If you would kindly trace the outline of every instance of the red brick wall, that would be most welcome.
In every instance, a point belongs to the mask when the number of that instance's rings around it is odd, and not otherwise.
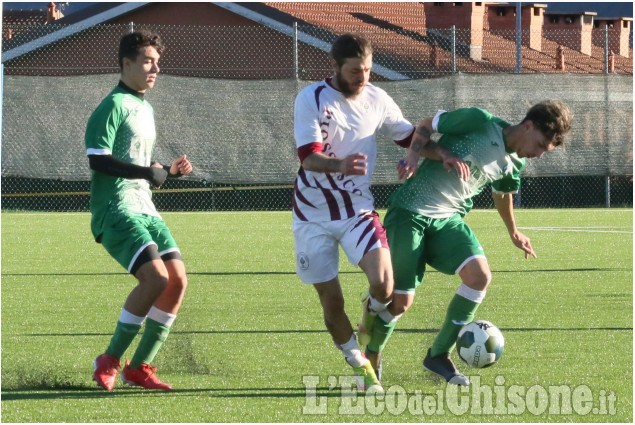
[[[629,35],[632,21],[617,19],[609,20],[595,19],[594,25],[595,27],[592,38],[595,45],[603,47],[605,43],[605,25],[609,26],[608,32],[609,50],[614,52],[616,54],[628,58],[629,56]]]

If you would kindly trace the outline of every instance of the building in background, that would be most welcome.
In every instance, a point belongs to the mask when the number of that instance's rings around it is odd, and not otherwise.
[[[516,3],[484,2],[347,2],[179,3],[134,3],[94,3],[65,15],[51,2],[44,18],[43,10],[32,14],[33,20],[17,23],[12,17],[25,13],[6,11],[3,23],[3,62],[11,65],[12,72],[33,67],[42,60],[39,52],[46,45],[48,68],[47,73],[101,73],[116,70],[118,64],[110,49],[122,34],[108,34],[97,29],[102,25],[154,26],[171,42],[163,60],[163,73],[237,79],[322,78],[330,69],[328,54],[329,43],[337,34],[353,30],[367,33],[375,45],[375,79],[429,78],[456,72],[478,73],[513,72],[517,66]],[[547,3],[522,3],[522,34],[520,73],[605,73],[605,44],[608,37],[611,72],[632,75],[631,16],[604,17],[586,10],[552,12]],[[70,52],[88,43],[98,50],[87,59],[86,66],[69,69],[63,65]],[[173,34],[175,26],[186,26],[191,35]],[[71,3],[61,8],[67,11],[73,7]],[[249,66],[240,65],[249,57]]]

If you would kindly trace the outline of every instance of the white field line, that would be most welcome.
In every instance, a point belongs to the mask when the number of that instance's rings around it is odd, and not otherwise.
[[[537,213],[541,213],[559,211],[576,212],[574,211],[591,212],[618,213],[629,212],[633,213],[633,209],[629,208],[570,208],[561,208],[547,209],[541,208],[543,209],[514,209],[514,213],[516,214]],[[493,208],[491,209],[477,209],[471,210],[469,214],[482,213],[497,213],[497,209]]]
[[[570,232],[593,233],[614,233],[629,234],[633,234],[633,230],[615,230],[618,229],[629,229],[629,227],[602,226],[582,227],[534,227],[529,226],[525,227],[518,227],[519,229],[524,230],[549,231]]]

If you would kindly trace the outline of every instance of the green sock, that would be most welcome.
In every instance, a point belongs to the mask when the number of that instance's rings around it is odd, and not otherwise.
[[[397,320],[393,320],[389,323],[388,323],[378,315],[377,315],[374,321],[372,336],[371,340],[367,347],[368,350],[373,352],[380,353],[383,351],[386,345],[396,326]]]
[[[120,359],[130,345],[142,326],[140,325],[119,322],[118,320],[117,325],[108,347],[105,353]]]
[[[144,331],[138,346],[130,363],[130,368],[137,368],[143,363],[150,364],[153,360],[163,343],[167,338],[170,328],[154,320],[147,318]]]
[[[454,348],[458,334],[463,325],[473,321],[476,312],[480,304],[463,297],[462,295],[455,294],[448,307],[445,320],[441,329],[437,335],[431,347],[431,356],[436,356],[442,353],[450,353]]]

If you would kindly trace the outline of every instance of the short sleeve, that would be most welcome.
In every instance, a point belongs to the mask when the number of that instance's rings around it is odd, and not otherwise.
[[[311,90],[302,90],[296,98],[294,108],[294,135],[297,148],[313,143],[322,143],[322,137],[319,119],[319,112],[316,104],[314,100],[310,98]]]
[[[381,129],[386,136],[397,142],[408,138],[414,133],[414,126],[403,116],[402,112],[398,106],[388,94],[384,94],[385,110],[385,114]]]
[[[86,155],[108,155],[112,154],[114,143],[118,129],[122,121],[122,109],[118,107],[113,98],[109,96],[99,106],[93,113],[89,119],[87,125],[85,137]]]
[[[521,186],[521,180],[519,174],[513,174],[515,175],[506,176],[499,180],[492,182],[492,191],[495,193],[500,193],[504,194],[509,193],[517,193]]]

